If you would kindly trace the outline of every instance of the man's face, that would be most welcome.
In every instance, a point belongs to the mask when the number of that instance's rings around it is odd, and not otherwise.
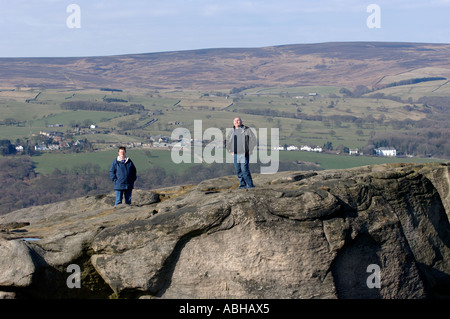
[[[234,121],[234,125],[236,128],[241,126],[242,122],[240,118],[235,118]]]
[[[125,150],[121,149],[118,151],[118,155],[123,158],[123,156],[124,158],[126,154]]]

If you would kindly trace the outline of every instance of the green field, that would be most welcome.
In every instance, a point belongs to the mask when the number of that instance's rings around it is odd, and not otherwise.
[[[47,174],[52,173],[57,168],[62,171],[77,166],[83,165],[89,163],[99,165],[102,171],[109,171],[110,165],[117,155],[117,151],[115,150],[83,153],[45,153],[39,156],[32,157],[36,167],[35,172]],[[187,164],[176,164],[172,162],[170,152],[165,150],[158,150],[128,149],[127,156],[131,158],[139,170],[145,170],[150,169],[153,167],[162,167],[169,173],[173,172],[177,173],[189,168]]]
[[[232,126],[233,117],[240,116],[245,124],[255,128],[280,128],[279,144],[321,146],[331,141],[333,147],[363,148],[374,133],[395,131],[401,133],[406,128],[394,129],[391,122],[409,119],[416,121],[425,118],[426,114],[418,107],[411,111],[406,108],[405,103],[386,99],[345,97],[340,91],[341,87],[318,87],[307,86],[283,88],[252,88],[230,96],[228,91],[139,90],[129,90],[111,93],[94,89],[80,90],[25,89],[0,91],[1,122],[13,118],[17,124],[0,125],[0,139],[10,139],[13,143],[18,139],[30,139],[41,131],[56,130],[73,136],[75,123],[84,129],[86,133],[72,139],[86,139],[94,144],[100,151],[85,153],[48,152],[33,158],[38,173],[52,173],[56,167],[61,170],[85,163],[98,164],[102,170],[107,170],[117,150],[110,145],[133,143],[148,143],[151,136],[162,135],[170,136],[175,127],[184,127],[194,133],[194,120],[202,120],[202,131],[214,126],[225,133],[225,129]],[[323,168],[346,168],[365,165],[392,162],[412,162],[435,161],[434,159],[406,158],[382,158],[361,156],[355,157],[303,152],[286,152],[280,152],[280,161],[300,161],[318,163]],[[150,169],[154,167],[163,167],[169,172],[181,172],[195,164],[174,164],[170,157],[170,152],[166,150],[130,148],[129,155],[140,169]],[[134,114],[126,114],[122,112],[77,110],[73,111],[61,109],[60,104],[66,101],[101,101],[106,98],[127,100],[120,105],[142,104],[146,111]],[[441,94],[450,95],[450,88],[446,81],[434,81],[384,89],[379,92],[397,95],[404,100]],[[83,127],[88,123],[97,124],[95,132]],[[154,117],[159,120],[146,127],[141,127]],[[354,117],[364,121],[347,121],[345,117]],[[124,122],[132,123],[131,127],[120,129]],[[52,124],[62,124],[62,127],[48,128]],[[35,100],[27,104],[25,100],[38,96]],[[177,125],[168,124],[172,122],[181,122]],[[293,114],[302,118],[293,118]]]
[[[322,169],[343,169],[362,166],[389,163],[415,163],[438,162],[445,160],[426,158],[397,158],[357,156],[347,156],[319,153],[299,151],[279,151],[279,160],[292,162],[297,161],[310,162],[319,164]],[[69,170],[74,167],[89,163],[95,164],[99,165],[101,171],[108,171],[111,163],[117,155],[115,149],[108,151],[102,151],[86,153],[75,153],[71,154],[57,153],[46,153],[32,158],[36,166],[36,172],[40,173],[49,174],[57,168],[62,171]],[[171,152],[166,150],[156,150],[128,149],[127,154],[133,161],[138,169],[143,171],[151,169],[154,167],[161,167],[165,169],[167,173],[180,173],[197,165],[192,159],[190,163],[174,163],[171,158]]]
[[[362,166],[389,163],[416,163],[439,162],[446,161],[444,160],[425,158],[394,158],[369,156],[357,156],[337,155],[321,153],[305,152],[286,151],[281,153],[280,154],[280,160],[290,160],[310,162],[317,162],[324,169],[344,169]]]

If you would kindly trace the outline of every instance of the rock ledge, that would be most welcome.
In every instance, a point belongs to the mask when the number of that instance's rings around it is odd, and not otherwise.
[[[114,194],[87,197],[19,210],[0,217],[0,298],[280,298],[433,298],[450,296],[450,188],[448,163],[415,165],[396,164],[369,166],[352,169],[311,172],[281,172],[274,175],[254,175],[256,188],[248,191],[238,189],[237,177],[230,176],[203,181],[199,184],[173,187],[149,191],[134,190],[133,205],[113,208]],[[69,288],[68,282],[76,277],[66,269],[73,264],[80,268],[80,288]]]

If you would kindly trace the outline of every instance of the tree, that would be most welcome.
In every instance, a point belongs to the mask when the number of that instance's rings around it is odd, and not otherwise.
[[[349,148],[345,146],[342,144],[341,144],[335,148],[335,150],[340,152],[341,153],[347,153],[348,155],[349,151]]]
[[[91,124],[93,124],[93,121],[89,119],[85,119],[83,122],[83,127],[90,127]]]
[[[9,155],[17,153],[16,152],[15,145],[11,144],[10,140],[0,140],[0,153],[5,156],[5,155]]]
[[[345,88],[341,88],[339,92],[340,93],[344,95],[345,96],[349,97],[353,96],[353,94],[349,89]]]
[[[374,154],[375,150],[374,152],[375,148],[376,148],[374,144],[370,143],[366,144],[362,149],[363,153],[366,155],[370,155]]]
[[[328,141],[324,144],[323,148],[329,150],[333,150],[332,142]]]
[[[353,96],[358,97],[359,97],[365,94],[370,92],[370,91],[366,86],[362,85],[357,85],[357,86],[353,92]]]

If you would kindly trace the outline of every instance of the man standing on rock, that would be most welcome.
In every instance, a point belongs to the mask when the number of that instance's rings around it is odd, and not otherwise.
[[[115,206],[121,204],[124,196],[125,196],[125,204],[131,205],[132,190],[134,186],[134,183],[137,177],[137,171],[135,166],[130,158],[126,157],[126,148],[122,146],[118,148],[118,156],[112,163],[110,169],[110,179],[113,181],[116,194]]]
[[[248,126],[243,125],[240,117],[236,117],[234,120],[234,126],[232,130],[228,132],[226,139],[226,149],[233,155],[235,168],[240,184],[238,189],[251,188],[255,188],[249,168],[249,158],[253,149],[256,145],[256,137],[252,131]]]

